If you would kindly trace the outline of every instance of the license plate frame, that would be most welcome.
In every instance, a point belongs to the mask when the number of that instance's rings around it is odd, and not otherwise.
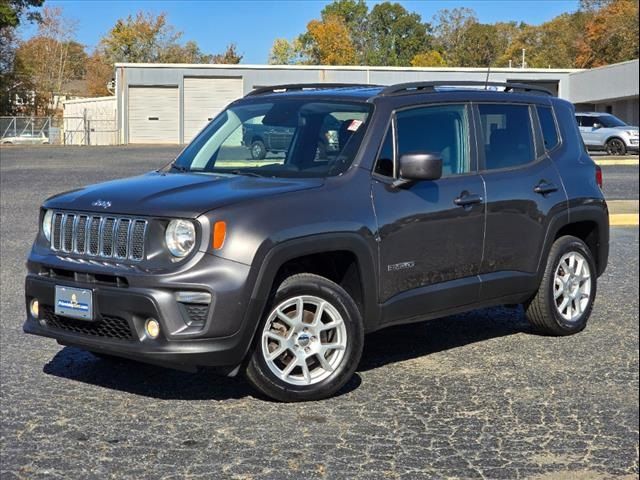
[[[55,290],[55,305],[54,310],[56,315],[58,315],[83,320],[90,321],[94,319],[93,304],[93,290],[80,288],[56,285]]]

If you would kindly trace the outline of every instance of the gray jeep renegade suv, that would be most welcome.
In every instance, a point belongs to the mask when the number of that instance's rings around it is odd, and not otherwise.
[[[41,206],[41,226],[28,260],[25,331],[94,352],[185,369],[214,366],[229,376],[243,371],[252,385],[268,396],[285,401],[314,400],[334,395],[350,378],[358,366],[366,333],[392,325],[424,320],[497,304],[523,304],[533,327],[548,335],[569,335],[585,329],[595,299],[597,279],[608,265],[608,208],[599,187],[600,171],[584,150],[571,105],[531,86],[503,83],[504,91],[474,90],[450,82],[401,84],[388,87],[328,84],[279,86],[257,89],[224,110],[165,168],[136,177],[76,189],[50,198]],[[243,140],[243,127],[248,123],[294,131],[282,152],[255,160]],[[317,153],[326,126],[339,124],[336,148]]]

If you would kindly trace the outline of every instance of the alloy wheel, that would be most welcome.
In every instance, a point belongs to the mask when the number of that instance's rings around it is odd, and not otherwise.
[[[330,376],[340,365],[344,357],[348,339],[344,320],[336,308],[328,302],[316,296],[297,296],[286,300],[274,308],[268,317],[262,332],[261,345],[262,356],[270,371],[281,380],[291,385],[304,386],[316,384]]]
[[[554,278],[553,294],[556,307],[558,311],[565,321],[571,323],[575,323],[582,315],[587,308],[591,298],[591,275],[589,264],[583,255],[576,251],[572,251],[562,256],[556,270]]]

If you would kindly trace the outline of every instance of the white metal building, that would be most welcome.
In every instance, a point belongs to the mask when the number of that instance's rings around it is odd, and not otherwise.
[[[413,81],[485,81],[487,71],[483,68],[435,68],[335,66],[216,65],[202,64],[116,64],[116,78],[117,144],[183,144],[191,140],[201,128],[229,103],[257,87],[277,84],[323,82],[375,84],[385,85]],[[591,109],[611,112],[632,123],[638,124],[638,60],[592,70],[499,68],[491,70],[490,81],[531,83],[546,87],[559,96],[575,103],[580,110]]]

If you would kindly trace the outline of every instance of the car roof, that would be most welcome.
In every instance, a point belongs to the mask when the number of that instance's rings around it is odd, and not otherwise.
[[[611,116],[613,115],[605,112],[576,112],[575,115],[578,116],[578,115],[583,116]]]
[[[401,96],[431,95],[455,93],[459,95],[468,95],[470,100],[477,98],[501,101],[512,99],[514,94],[538,98],[554,98],[550,92],[538,86],[513,83],[489,82],[481,82],[438,81],[434,82],[420,82],[404,83],[387,86],[363,84],[332,84],[324,83],[280,85],[257,88],[245,96],[244,99],[270,98],[315,98],[366,101],[372,101],[377,98],[393,98]],[[490,87],[504,87],[503,91],[487,88]]]

